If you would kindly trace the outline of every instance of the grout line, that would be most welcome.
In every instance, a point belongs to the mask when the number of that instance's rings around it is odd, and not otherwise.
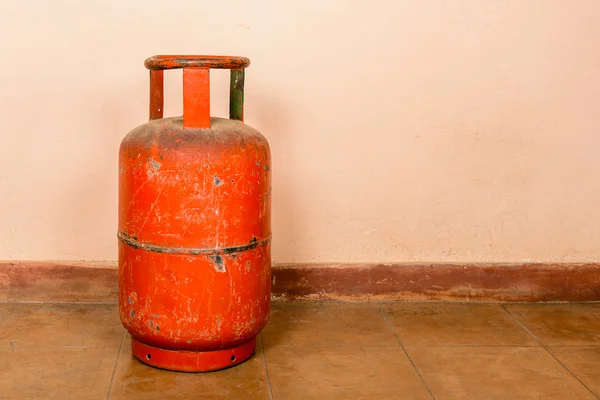
[[[407,357],[413,368],[416,373],[427,390],[431,398],[435,400],[435,397],[427,384],[421,374],[416,365],[410,356],[405,347],[396,333],[392,327],[389,321],[380,308],[378,308],[379,313],[382,317],[386,323],[388,327],[394,336]]]
[[[263,340],[262,333],[260,333],[260,337],[261,347],[263,355],[265,370],[267,381],[269,392],[269,396],[270,400],[273,400],[273,394],[269,375],[265,349]]]
[[[537,306],[559,306],[568,305],[566,306],[575,305],[599,305],[600,301],[595,300],[593,301],[548,301],[544,302],[540,301],[541,302],[521,301],[509,301],[501,303],[502,306],[507,305],[523,305],[528,306],[526,305]]]
[[[578,381],[597,399],[600,399],[580,378],[576,375],[560,360],[553,354],[549,347],[545,345],[526,327],[507,309],[505,305],[502,305],[502,307],[521,327],[537,342],[559,363],[562,367]]]
[[[40,349],[44,348],[44,349],[48,348],[63,349],[94,349],[105,348],[110,349],[119,348],[120,350],[120,345],[15,345],[14,348],[17,349]]]
[[[479,348],[483,347],[496,348],[539,348],[544,346],[538,345],[497,345],[475,344],[458,344],[456,345],[409,345],[404,347],[409,348],[425,348],[423,347],[431,348]],[[331,348],[335,349],[346,348],[374,348],[376,349],[396,347],[395,345],[374,345],[364,344],[356,345],[336,344],[334,345],[330,345],[312,346],[310,345],[302,347],[313,349],[327,349]],[[279,345],[270,345],[271,348],[284,348],[297,347],[293,345],[283,344]],[[600,345],[596,346],[551,346],[554,347],[568,347],[579,348],[583,347],[594,348],[599,348]]]
[[[449,299],[390,299],[383,300],[377,299],[364,299],[360,300],[352,299],[288,299],[284,300],[280,299],[271,299],[272,303],[277,305],[294,303],[307,305],[319,303],[351,304],[362,305],[370,304],[385,305],[396,304],[401,303],[410,305],[413,304],[437,304],[460,305],[494,305],[501,306],[506,304],[523,305],[549,306],[566,305],[600,305],[600,300],[557,301],[553,300],[547,301],[490,300],[466,299],[457,300]]]
[[[484,348],[482,347],[489,348],[539,348],[544,346],[538,345],[497,345],[475,344],[473,345],[469,344],[464,345],[416,345],[404,346],[410,348],[465,348]]]
[[[59,304],[80,305],[104,305],[108,304],[112,305],[114,304],[118,304],[118,301],[70,301],[30,301],[25,300],[21,301],[0,301],[0,304],[5,305],[10,305],[15,304],[13,305],[28,304]]]
[[[128,332],[124,332],[122,338],[122,339],[117,356],[115,362],[114,368],[112,373],[110,382],[106,398],[106,400],[109,400],[111,394],[112,388],[113,383],[117,368],[123,345],[125,340],[126,334]]]
[[[528,305],[545,306],[568,305],[600,305],[600,301],[552,301],[546,302],[516,301],[504,301],[500,300],[496,301],[460,300],[398,300],[319,300],[310,299],[306,300],[272,300],[272,304],[288,304],[292,303],[307,304],[323,303],[334,304],[378,305],[384,305],[395,304],[401,302],[405,304],[438,304],[461,305],[496,305],[500,306],[509,305]],[[49,303],[64,304],[117,304],[119,300],[95,301],[70,301],[48,300],[1,300],[0,304],[45,304]]]

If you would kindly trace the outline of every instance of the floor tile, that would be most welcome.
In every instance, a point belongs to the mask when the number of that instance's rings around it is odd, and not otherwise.
[[[546,346],[600,346],[600,304],[515,304],[506,306],[510,313],[526,327]]]
[[[497,346],[539,346],[537,342],[499,305],[486,304],[446,303],[395,303],[382,305],[381,310],[404,345],[411,346],[457,346],[474,345]]]
[[[77,400],[86,399],[106,399],[110,381],[119,349],[118,347],[92,348],[28,348],[6,349],[0,350],[0,399],[38,400],[43,399]]]
[[[131,352],[131,339],[128,333],[119,358],[111,392],[110,399],[144,400],[195,399],[211,400],[218,399],[269,399],[269,392],[264,363],[264,357],[260,343],[257,347],[256,353],[247,361],[234,367],[224,370],[205,373],[190,373],[167,371],[148,366],[135,359]]]
[[[38,303],[34,304],[2,303],[0,307],[0,348],[11,346],[119,346],[121,342],[124,331],[120,321],[116,304],[60,304]]]
[[[545,349],[540,347],[519,348],[503,347],[408,347],[408,351],[430,389],[437,400],[482,399],[507,400],[533,399],[556,400],[591,400],[596,398],[583,385],[557,362]]]
[[[291,302],[289,303],[274,303],[271,308],[271,313],[269,321],[263,332],[263,336],[265,347],[279,346],[324,347],[347,346],[398,346],[397,341],[374,304],[339,303],[335,302]]]
[[[274,400],[319,399],[430,399],[429,393],[396,340],[387,320],[403,343],[437,400],[454,399],[572,399],[583,400],[595,398],[584,385],[600,395],[600,304],[511,304],[506,306],[510,314],[497,304],[412,303],[274,302],[269,323],[263,332],[264,352],[260,344],[255,355],[245,363],[226,370],[202,374],[194,374],[164,371],[144,365],[131,355],[130,338],[121,325],[116,304],[47,304],[0,303],[0,399],[106,399],[113,370],[115,374],[110,399],[270,399],[270,393],[264,361],[266,356]],[[548,346],[560,363],[522,328],[517,320]],[[124,336],[125,340],[117,363],[117,353]],[[561,363],[578,377],[573,376]]]
[[[550,349],[555,356],[573,373],[598,396],[600,397],[600,347],[587,348],[565,347],[557,347]]]
[[[400,347],[336,347],[324,349],[279,346],[265,348],[270,379],[274,400],[335,400],[358,399],[362,400],[389,399],[411,399],[415,400],[430,399],[428,392],[404,353]]]

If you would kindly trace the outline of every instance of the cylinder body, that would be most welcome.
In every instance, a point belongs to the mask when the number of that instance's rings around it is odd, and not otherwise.
[[[259,132],[237,120],[211,118],[211,129],[184,129],[182,118],[164,118],[151,121],[131,131],[122,141],[119,154],[119,310],[122,323],[132,336],[133,354],[144,363],[167,369],[186,371],[206,371],[219,369],[239,363],[250,357],[255,347],[255,338],[267,322],[270,309],[271,274],[270,253],[271,223],[271,161],[269,145]]]

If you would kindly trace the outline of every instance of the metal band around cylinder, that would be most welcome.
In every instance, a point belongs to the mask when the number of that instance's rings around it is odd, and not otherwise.
[[[119,232],[117,236],[120,242],[136,249],[141,249],[147,251],[166,254],[185,255],[199,255],[203,254],[207,255],[226,254],[232,254],[251,250],[267,244],[271,241],[271,236],[259,240],[255,238],[247,245],[218,248],[194,248],[176,247],[160,246],[142,242],[131,236],[130,236],[123,232]]]

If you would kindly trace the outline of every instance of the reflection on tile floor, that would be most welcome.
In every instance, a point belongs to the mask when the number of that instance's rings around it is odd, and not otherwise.
[[[222,371],[200,374],[169,372],[146,366],[132,357],[129,336],[120,325],[116,304],[0,303],[0,399],[287,399],[291,400],[330,399],[597,399],[600,389],[600,304],[513,304],[288,302],[273,303],[271,317],[252,358],[241,365]]]

